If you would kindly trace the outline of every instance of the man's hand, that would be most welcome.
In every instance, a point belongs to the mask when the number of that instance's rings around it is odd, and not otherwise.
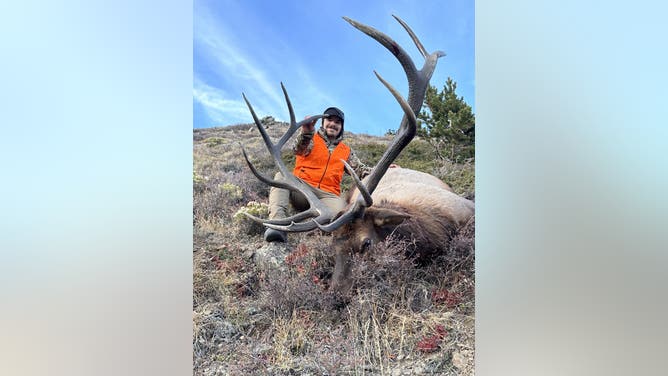
[[[314,131],[316,121],[318,120],[316,119],[309,123],[307,123],[302,125],[302,132],[311,133]],[[308,115],[304,118],[305,120],[307,119],[311,116],[309,115]]]

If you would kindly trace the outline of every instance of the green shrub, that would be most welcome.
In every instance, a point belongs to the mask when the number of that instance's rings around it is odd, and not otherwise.
[[[370,143],[366,144],[356,145],[354,148],[355,153],[362,162],[370,166],[375,165],[387,148],[387,146],[379,143]]]
[[[225,142],[225,138],[219,137],[210,137],[204,140],[204,142],[210,147],[212,147],[223,144]]]

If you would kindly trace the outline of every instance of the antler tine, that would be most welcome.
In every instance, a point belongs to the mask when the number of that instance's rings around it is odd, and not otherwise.
[[[264,141],[270,152],[273,152],[274,148],[274,145],[271,140],[268,134],[262,125],[255,112],[252,106],[248,100],[244,93],[241,94],[248,107],[250,111],[256,125]]]
[[[343,19],[359,30],[371,37],[387,49],[397,58],[405,72],[409,83],[409,87],[418,80],[417,70],[412,60],[402,47],[395,42],[392,38],[372,27],[363,24],[344,16]]]
[[[360,216],[363,212],[364,207],[360,205],[358,201],[354,201],[356,202],[346,211],[340,216],[330,223],[325,225],[321,225],[316,223],[317,227],[326,232],[332,232],[334,231],[343,225],[348,223],[352,221],[356,218]]]
[[[287,142],[302,125],[324,117],[324,115],[318,115],[312,116],[297,123],[294,111],[286,89],[281,81],[281,87],[289,110],[290,118],[290,127],[277,143],[277,145],[280,149]]]
[[[292,222],[290,225],[286,226],[265,223],[265,226],[271,228],[278,230],[284,231],[295,232],[303,232],[313,230],[319,226],[318,222],[314,219],[310,220],[312,221],[306,222],[302,222],[298,223]]]
[[[285,143],[289,140],[296,131],[298,129],[298,125],[295,120],[295,116],[292,105],[286,90],[282,82],[281,83],[281,87],[284,94],[289,111],[290,119],[290,125],[288,129],[285,133],[276,144],[279,145],[279,148],[282,148]]]
[[[290,117],[290,123],[293,124],[295,123],[295,119],[296,119],[293,108],[286,89],[282,81],[281,83],[281,87],[284,94],[289,111]]]
[[[354,27],[368,35],[386,48],[397,58],[405,72],[408,82],[409,89],[408,102],[415,113],[419,113],[428,83],[436,66],[437,59],[446,55],[441,51],[436,51],[430,54],[426,50],[422,44],[414,33],[403,20],[396,16],[393,16],[402,26],[406,30],[424,58],[425,62],[422,69],[418,71],[413,61],[403,48],[396,43],[392,38],[372,27],[362,24],[347,17],[342,17]]]
[[[374,71],[375,75],[392,94],[398,102],[405,114],[401,126],[398,131],[391,144],[371,172],[366,182],[366,186],[369,193],[373,193],[378,184],[390,165],[400,153],[410,142],[414,137],[417,131],[417,120],[414,112],[406,100],[402,97],[400,93],[395,89],[376,72]]]
[[[307,210],[308,211],[301,212],[295,215],[289,217],[277,219],[269,220],[257,217],[251,214],[243,212],[243,214],[250,219],[256,222],[261,223],[265,225],[271,224],[272,225],[286,225],[300,221],[304,219],[312,218],[313,216],[311,212]],[[303,223],[310,224],[310,221]]]
[[[365,202],[365,207],[369,207],[373,204],[373,200],[370,193],[364,185],[359,177],[354,170],[345,160],[341,159],[347,172],[349,173],[356,185]]]
[[[331,212],[324,206],[324,213],[315,218],[312,218],[308,221],[295,223],[294,220],[307,218],[307,216],[302,216],[303,212],[291,217],[280,220],[264,221],[263,224],[267,227],[279,230],[293,232],[301,232],[313,230],[317,227],[321,227],[322,228],[320,223],[329,223],[332,218]],[[280,223],[291,223],[288,225],[283,225]],[[317,202],[320,206],[321,203],[318,199]]]
[[[269,152],[282,175],[286,177],[289,173],[287,168],[283,163],[280,157],[281,144],[274,144],[258,118],[252,106],[243,92],[242,95],[250,111],[256,125],[260,133]],[[281,188],[286,188],[294,190],[299,190],[287,184],[280,183],[275,180],[267,178],[257,171],[249,160],[245,152],[245,150],[242,145],[242,151],[247,162],[253,173],[262,181],[270,185]],[[292,124],[294,127],[294,122]]]
[[[282,181],[275,180],[268,177],[259,172],[250,161],[245,150],[245,149],[241,143],[239,143],[242,149],[242,153],[252,173],[262,182],[271,186],[292,190],[295,190],[295,188],[287,183]]]
[[[411,38],[422,55],[425,59],[429,55],[417,36],[414,33],[410,27],[401,19],[397,16],[396,15],[392,15],[402,26],[408,33]]]

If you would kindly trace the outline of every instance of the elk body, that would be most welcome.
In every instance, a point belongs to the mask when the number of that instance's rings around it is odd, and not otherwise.
[[[404,112],[404,116],[396,134],[385,152],[363,182],[344,161],[347,171],[353,178],[356,188],[349,198],[347,207],[340,213],[333,213],[318,199],[305,182],[295,177],[282,161],[280,154],[281,148],[301,126],[324,116],[319,114],[296,123],[294,112],[285,88],[281,83],[290,114],[290,127],[277,143],[272,142],[245,96],[245,100],[267,147],[285,180],[277,181],[260,174],[252,164],[243,148],[243,154],[251,170],[261,181],[273,186],[295,191],[303,195],[310,205],[309,209],[287,218],[268,220],[245,214],[250,218],[272,228],[284,231],[299,232],[317,229],[332,233],[336,260],[331,286],[335,290],[345,290],[351,286],[351,253],[364,252],[393,232],[412,241],[416,254],[425,256],[444,249],[456,229],[468,221],[474,214],[473,203],[457,195],[444,183],[432,175],[404,168],[389,168],[393,161],[415,136],[417,128],[416,114],[420,111],[430,79],[436,66],[437,60],[445,54],[440,51],[428,53],[411,29],[398,17],[394,16],[409,34],[425,61],[422,69],[418,70],[409,56],[394,40],[373,28],[345,17],[346,21],[384,46],[396,57],[406,74],[408,81],[408,96],[406,100],[394,88],[376,73],[377,77],[388,89],[395,98]]]
[[[364,253],[386,238],[389,234],[393,234],[410,242],[409,249],[410,255],[422,259],[427,259],[433,255],[445,250],[450,240],[458,228],[467,223],[474,214],[474,203],[453,193],[450,187],[435,176],[406,168],[389,168],[372,195],[374,205],[366,209],[362,217],[353,220],[334,232],[334,247],[336,262],[331,287],[337,290],[347,290],[350,286],[351,253]],[[356,189],[351,196],[350,201],[354,201],[359,193]]]

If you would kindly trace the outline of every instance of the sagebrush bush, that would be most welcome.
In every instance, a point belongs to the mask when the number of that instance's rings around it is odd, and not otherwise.
[[[225,143],[225,139],[220,137],[211,137],[204,140],[204,141],[207,146],[212,147]]]
[[[247,213],[257,217],[265,217],[269,214],[269,209],[268,204],[251,201],[236,211],[233,217],[235,221],[243,221],[248,218],[243,214]]]
[[[196,192],[200,192],[204,190],[206,186],[206,179],[202,176],[198,174],[197,173],[197,172],[193,170],[193,190]]]
[[[243,196],[242,189],[238,186],[234,184],[229,183],[225,183],[220,185],[220,189],[224,195],[225,194],[229,199],[236,200],[241,199]]]
[[[233,220],[239,227],[241,231],[249,235],[260,234],[265,230],[263,225],[252,220],[244,214],[249,214],[261,218],[267,218],[269,214],[269,208],[267,204],[254,201],[250,201],[245,205],[238,209],[233,216]]]
[[[468,161],[464,163],[459,164],[447,161],[442,161],[442,164],[432,173],[437,177],[449,184],[455,193],[462,195],[470,199],[475,191],[475,167],[472,161]]]

